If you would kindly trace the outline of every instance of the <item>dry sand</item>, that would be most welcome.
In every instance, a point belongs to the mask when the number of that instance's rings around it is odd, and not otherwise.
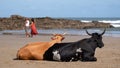
[[[14,60],[15,57],[16,59],[16,54],[18,49],[22,47],[26,44],[32,42],[45,41],[49,41],[51,36],[52,35],[41,35],[31,38],[25,38],[24,35],[0,35],[0,68],[120,68],[120,36],[119,38],[115,37],[103,37],[103,39],[105,46],[102,48],[101,49],[97,48],[95,56],[97,57],[98,61],[96,62],[83,62],[79,61],[75,62],[62,62],[46,61],[42,61],[41,59],[41,61],[25,60]],[[89,37],[87,36],[67,36],[66,34],[65,38],[66,37],[64,41],[62,42],[65,42],[76,41],[86,37]]]

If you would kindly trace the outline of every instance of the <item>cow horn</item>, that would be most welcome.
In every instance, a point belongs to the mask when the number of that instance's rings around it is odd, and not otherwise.
[[[87,30],[86,28],[86,33],[91,36],[93,34],[90,34]]]
[[[103,35],[105,33],[106,29],[106,27],[103,32],[103,33],[100,34]]]
[[[65,35],[67,33],[65,32],[62,34]]]

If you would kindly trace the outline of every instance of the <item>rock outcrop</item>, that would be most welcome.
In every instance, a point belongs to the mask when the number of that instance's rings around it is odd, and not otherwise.
[[[94,21],[87,23],[82,22],[78,20],[74,20],[62,19],[61,18],[59,19],[47,17],[42,17],[44,18],[34,18],[36,22],[36,25],[37,29],[64,29],[62,28],[67,29],[71,28],[76,29],[91,28],[102,28],[100,27],[104,28],[108,28],[113,27],[108,23],[104,23],[96,21]],[[8,18],[0,18],[0,30],[22,30],[24,28],[24,24],[25,20],[26,17],[25,17],[18,15],[12,15]],[[27,18],[30,19],[32,18]]]

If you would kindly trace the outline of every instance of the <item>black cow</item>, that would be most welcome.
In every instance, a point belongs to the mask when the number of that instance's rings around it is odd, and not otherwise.
[[[87,29],[86,32],[86,33],[92,37],[90,38],[88,38],[80,40],[76,42],[62,43],[57,43],[55,44],[46,51],[44,55],[44,60],[59,61],[63,61],[67,62],[72,61],[79,61],[77,60],[86,61],[97,61],[97,59],[95,56],[94,58],[95,50],[97,47],[102,48],[104,45],[102,41],[102,35],[105,33],[106,29],[103,31],[104,32],[100,34],[96,33],[91,33],[93,34],[88,33]]]

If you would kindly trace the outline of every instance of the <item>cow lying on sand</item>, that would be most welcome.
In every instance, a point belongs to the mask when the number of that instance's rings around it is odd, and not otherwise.
[[[44,60],[57,61],[66,61],[64,62],[77,61],[79,60],[84,61],[97,61],[97,59],[98,58],[94,57],[95,53],[95,51],[97,47],[102,48],[104,45],[102,41],[102,35],[105,33],[106,29],[103,31],[104,32],[100,34],[96,33],[91,33],[93,34],[88,33],[87,29],[86,32],[86,33],[91,36],[91,38],[87,38],[80,40],[76,42],[61,43],[57,43],[55,44],[46,51],[44,55]]]
[[[30,43],[25,46],[19,49],[21,50],[18,50],[17,55],[17,59],[24,60],[42,60],[43,59],[43,55],[47,49],[54,45],[56,43],[61,43],[61,42],[64,38],[62,34],[56,34],[50,39],[53,39],[49,42],[42,42]]]

